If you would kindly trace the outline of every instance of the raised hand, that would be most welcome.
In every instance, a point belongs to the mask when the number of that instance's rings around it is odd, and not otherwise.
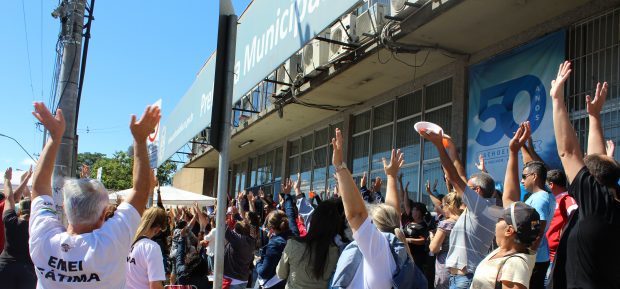
[[[555,80],[552,80],[550,94],[553,99],[563,99],[564,95],[564,85],[566,81],[570,75],[571,71],[571,64],[568,60],[559,65],[559,67],[557,75]]]
[[[80,178],[89,178],[90,176],[90,167],[88,165],[84,164],[82,164],[80,174]]]
[[[479,156],[479,162],[475,163],[475,165],[478,170],[482,172],[486,172],[485,161],[484,157],[481,153]]]
[[[35,112],[31,112],[35,118],[44,125],[44,126],[50,133],[52,139],[57,141],[61,139],[64,133],[66,126],[64,116],[61,109],[57,109],[56,116],[52,115],[43,102],[34,102],[33,104]]]
[[[436,191],[438,183],[438,179],[435,179],[434,182],[432,189],[432,191]]]
[[[264,199],[265,197],[264,192],[262,188],[263,187],[261,187],[258,192],[258,195],[260,199]]]
[[[161,117],[160,107],[156,106],[147,106],[141,118],[137,122],[135,114],[131,116],[130,129],[133,136],[136,141],[146,141],[146,138],[153,132],[158,124]]]
[[[438,134],[432,131],[430,131],[426,129],[420,129],[419,134],[425,139],[429,141],[438,147],[443,147],[443,133],[441,130]]]
[[[10,167],[6,169],[4,175],[4,180],[6,181],[8,180],[9,182],[8,182],[10,185],[10,180],[12,179],[12,167]]]
[[[426,192],[430,194],[432,193],[430,184],[430,180],[428,178],[426,181],[425,189],[426,187]]]
[[[586,102],[587,110],[588,114],[595,117],[599,117],[606,99],[608,91],[608,82],[604,82],[601,86],[600,82],[597,85],[594,98],[592,99],[591,95],[586,95]]]
[[[606,155],[612,157],[614,156],[615,146],[614,141],[610,139],[611,140],[607,140],[606,145]]]
[[[373,191],[375,192],[379,192],[381,189],[382,183],[382,179],[380,177],[376,177],[375,181],[373,185]]]
[[[297,195],[301,194],[301,184],[302,182],[301,175],[299,172],[297,175],[297,179],[294,183],[294,189]]]
[[[293,183],[291,179],[289,178],[288,177],[282,185],[281,188],[282,193],[285,194],[289,194],[293,186]]]
[[[368,172],[364,171],[363,175],[360,181],[360,188],[363,187],[365,187],[367,184],[367,173]]]
[[[396,150],[392,148],[391,156],[389,164],[384,157],[383,159],[382,159],[386,175],[390,176],[397,177],[398,174],[400,169],[404,164],[404,155],[401,151],[400,149]]]
[[[523,122],[519,127],[517,131],[511,140],[509,144],[509,149],[514,153],[518,153],[518,152],[525,143],[529,137],[531,132],[530,130],[530,126],[529,122]]]
[[[255,199],[255,197],[253,193],[254,192],[250,192],[247,194],[248,200],[249,203],[250,201],[250,204],[254,203]]]
[[[335,134],[336,132],[335,138],[332,138],[333,153],[332,156],[332,163],[335,167],[339,167],[342,165],[343,159],[342,153],[343,145],[343,139],[342,134],[339,128],[335,128]]]

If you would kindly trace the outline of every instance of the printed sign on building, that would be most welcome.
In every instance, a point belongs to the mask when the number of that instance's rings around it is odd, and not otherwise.
[[[469,71],[469,99],[468,120],[467,171],[468,175],[478,172],[475,164],[478,160],[479,155],[484,155],[486,168],[497,182],[503,182],[509,153],[508,143],[522,121],[530,121],[534,146],[537,153],[552,169],[561,167],[554,136],[551,99],[549,93],[551,82],[555,78],[559,64],[565,59],[565,31],[563,30],[539,39],[471,67]]]

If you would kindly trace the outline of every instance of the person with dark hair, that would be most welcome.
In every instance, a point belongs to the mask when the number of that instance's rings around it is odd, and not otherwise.
[[[314,211],[312,221],[315,225],[310,226],[307,236],[292,239],[287,243],[281,258],[277,267],[277,275],[279,279],[286,280],[286,288],[313,288],[320,289],[329,287],[329,280],[337,264],[339,253],[339,249],[335,242],[336,237],[343,230],[342,226],[342,222],[334,221],[341,219],[343,212],[338,209],[342,206],[342,201],[334,199],[321,202]]]
[[[2,212],[2,220],[5,225],[5,229],[4,233],[6,242],[6,246],[0,255],[0,278],[3,288],[31,289],[36,287],[37,278],[35,273],[33,264],[28,251],[28,243],[27,241],[29,237],[28,228],[30,216],[30,199],[25,199],[20,201],[22,195],[27,189],[27,184],[32,174],[32,168],[26,172],[18,188],[13,192],[11,183],[12,173],[12,168],[8,168],[5,172],[4,177],[4,192],[7,193],[5,206]],[[15,204],[19,202],[19,211],[15,212]]]
[[[519,201],[520,195],[518,172],[518,153],[530,134],[529,123],[522,123],[509,144],[509,156],[504,183],[503,204],[505,209],[489,208],[489,212],[500,220],[495,225],[495,237],[499,247],[486,256],[477,267],[471,285],[471,289],[508,288],[527,289],[529,284],[536,257],[535,252],[530,248],[536,248],[536,243],[540,238],[540,230],[541,224],[540,217],[535,209]]]
[[[550,262],[548,242],[545,234],[548,228],[555,209],[555,199],[551,193],[545,190],[545,186],[547,174],[547,170],[545,164],[540,161],[530,161],[525,164],[522,173],[521,183],[530,196],[525,200],[525,204],[535,208],[539,215],[541,223],[540,241],[537,252],[536,262],[531,279],[530,284],[531,289],[544,289],[545,278]],[[530,125],[526,121],[526,125]]]
[[[207,276],[208,270],[208,263],[206,254],[204,248],[199,248],[199,251],[193,250],[191,251],[187,249],[191,248],[186,239],[191,232],[190,227],[185,225],[180,232],[180,237],[172,241],[176,243],[177,253],[174,259],[175,260],[176,276],[176,285],[192,285],[200,289],[207,288],[211,288],[212,286]]]
[[[495,206],[496,202],[492,197],[495,190],[495,183],[491,176],[485,173],[477,173],[472,175],[469,180],[466,179],[464,167],[458,157],[455,145],[449,137],[440,132],[439,134],[422,129],[420,135],[434,144],[439,153],[440,158],[445,174],[458,196],[462,198],[467,207],[454,226],[450,234],[450,246],[445,266],[450,269],[450,288],[461,289],[469,288],[476,268],[489,251],[493,243],[495,225],[498,219],[487,213],[489,208]],[[447,145],[444,148],[444,141]]]
[[[425,204],[418,202],[414,202],[410,199],[406,199],[405,202],[409,202],[410,212],[410,216],[406,217],[409,221],[403,224],[403,229],[406,239],[408,245],[415,263],[419,268],[425,272],[428,278],[430,277],[428,273],[429,271],[429,253],[427,239],[428,239],[430,230],[429,221],[432,217],[428,211]]]
[[[606,150],[601,123],[601,113],[608,91],[608,83],[597,84],[594,98],[586,95],[586,107],[589,117],[588,148],[588,157],[584,159],[575,131],[571,124],[564,100],[564,85],[571,72],[571,63],[566,61],[560,65],[556,79],[552,81],[551,95],[553,107],[553,122],[558,153],[569,183],[568,194],[574,198],[578,206],[577,213],[572,219],[562,235],[554,261],[553,288],[620,288],[620,279],[617,274],[620,270],[620,248],[616,245],[620,238],[620,189],[618,185],[620,166],[616,160],[606,155]]]
[[[250,236],[250,224],[245,220],[235,222],[233,230],[227,229],[225,233],[225,239],[227,242],[225,246],[224,257],[224,288],[233,289],[240,289],[246,287],[250,274],[250,268],[254,255],[253,255],[256,240]]]
[[[555,255],[560,242],[560,237],[564,228],[572,214],[578,207],[574,199],[567,193],[567,183],[566,176],[563,171],[557,169],[548,171],[547,176],[547,184],[554,196],[556,201],[556,206],[553,217],[550,223],[549,228],[546,234],[549,246],[550,260],[550,265],[547,271],[545,286],[549,286],[553,265]]]

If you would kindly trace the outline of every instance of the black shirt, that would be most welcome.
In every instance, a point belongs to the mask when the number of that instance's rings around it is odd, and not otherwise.
[[[5,227],[5,244],[4,249],[0,255],[0,264],[3,264],[17,262],[23,262],[31,265],[33,264],[29,254],[29,248],[28,241],[29,237],[28,228],[28,221],[19,219],[14,209],[7,209],[3,215],[3,220]]]
[[[428,241],[429,232],[429,228],[424,222],[420,223],[410,222],[404,227],[404,233],[407,238],[424,238]],[[424,245],[408,244],[416,265],[421,268],[425,267],[428,254],[428,247],[426,241]]]
[[[612,288],[620,288],[620,262],[620,248],[617,243],[620,238],[620,202],[615,200],[613,191],[598,183],[584,165],[569,187],[569,193],[575,200],[579,207],[577,213],[570,222],[562,236],[556,257],[556,266],[554,272],[554,288],[582,288],[587,289]]]

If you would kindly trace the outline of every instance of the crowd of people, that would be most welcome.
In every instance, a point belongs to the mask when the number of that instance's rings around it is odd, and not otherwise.
[[[480,171],[468,177],[455,145],[449,136],[439,132],[422,129],[418,133],[437,149],[444,173],[445,196],[435,193],[441,180],[427,181],[425,190],[434,205],[431,213],[425,204],[412,201],[400,170],[404,163],[403,153],[395,148],[383,162],[386,179],[385,194],[381,192],[384,180],[377,178],[369,188],[366,173],[357,185],[345,163],[342,132],[337,128],[331,144],[333,148],[332,162],[337,186],[333,194],[317,194],[301,191],[302,178],[284,180],[280,193],[275,196],[262,192],[240,192],[226,204],[226,223],[216,225],[213,207],[165,207],[160,198],[155,206],[147,208],[147,200],[158,183],[149,167],[146,140],[161,118],[159,108],[150,105],[139,120],[133,115],[129,126],[134,139],[133,190],[124,199],[110,206],[107,192],[101,182],[86,177],[66,180],[62,189],[65,201],[58,207],[52,196],[52,176],[56,157],[65,127],[62,110],[52,114],[43,103],[35,102],[33,114],[51,134],[34,169],[23,174],[20,185],[13,191],[11,184],[12,168],[6,169],[4,193],[1,197],[0,248],[0,288],[163,288],[168,285],[191,288],[211,288],[215,264],[215,226],[225,226],[223,288],[368,288],[444,288],[457,289],[474,288],[620,288],[619,265],[620,250],[614,244],[620,237],[620,166],[613,156],[614,142],[605,142],[601,124],[601,114],[608,90],[608,83],[598,84],[594,97],[586,97],[589,125],[587,155],[583,155],[564,103],[564,84],[571,72],[571,63],[563,62],[550,90],[553,107],[553,125],[562,168],[550,169],[534,150],[529,122],[520,123],[510,141],[503,184],[498,185],[485,168],[483,155],[476,165]],[[524,164],[519,176],[519,158]],[[59,218],[64,213],[67,226]],[[27,187],[32,177],[32,191]]]

